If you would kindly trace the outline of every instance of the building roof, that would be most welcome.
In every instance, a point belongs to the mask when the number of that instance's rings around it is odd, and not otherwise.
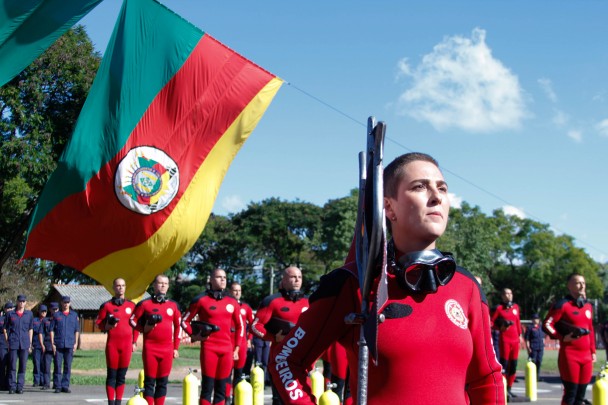
[[[53,284],[53,288],[62,296],[70,296],[71,303],[70,307],[77,311],[80,310],[98,310],[102,304],[112,298],[112,294],[102,285],[86,285],[64,284]],[[150,297],[147,291],[142,298]]]

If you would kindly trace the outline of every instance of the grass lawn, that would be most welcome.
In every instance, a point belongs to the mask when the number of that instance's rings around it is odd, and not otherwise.
[[[105,355],[103,350],[89,350],[85,351],[76,351],[72,365],[73,372],[71,382],[75,385],[104,385],[106,372]],[[190,367],[198,369],[200,367],[199,360],[199,345],[194,346],[184,346],[180,347],[180,357],[174,360],[173,367],[187,368]],[[559,375],[557,364],[558,350],[545,350],[541,370],[541,375]],[[606,365],[606,355],[604,350],[598,350],[597,356],[598,360],[594,365],[594,376]],[[143,366],[141,351],[138,350],[133,356],[130,365],[130,369],[135,370],[141,370]],[[518,375],[524,377],[527,357],[526,352],[521,350],[518,363]],[[32,384],[32,366],[31,359],[27,367],[26,378],[26,384]],[[127,378],[127,385],[134,385],[137,383],[136,379],[131,379]],[[91,372],[83,374],[76,371],[88,370]],[[170,381],[173,383],[178,383],[182,380]]]
[[[541,375],[549,374],[550,375],[559,375],[559,372],[557,364],[558,354],[558,350],[545,350],[541,367]],[[597,361],[594,365],[594,375],[596,375],[599,371],[603,369],[606,363],[606,357],[605,350],[597,350]],[[527,353],[523,350],[520,351],[518,366],[518,375],[524,376],[527,360]]]
[[[105,385],[106,371],[105,354],[104,350],[77,350],[72,363],[72,369],[71,384],[76,385]],[[173,367],[186,368],[190,367],[196,369],[200,369],[200,363],[199,356],[200,350],[198,345],[194,346],[184,346],[180,346],[179,353],[180,357],[173,360]],[[129,368],[133,370],[139,370],[143,369],[143,363],[140,348],[138,351],[133,354]],[[32,373],[32,364],[31,359],[28,362],[26,374],[26,385],[32,384],[33,380]],[[135,385],[138,381],[135,379],[127,378],[127,385]],[[81,373],[82,370],[88,370],[88,373]],[[177,380],[170,383],[178,383],[182,380]]]

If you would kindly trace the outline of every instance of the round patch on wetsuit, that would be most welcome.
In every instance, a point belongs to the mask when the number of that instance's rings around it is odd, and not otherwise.
[[[130,307],[126,307],[125,310],[125,311],[127,314],[131,314],[132,313],[132,309]]]
[[[229,313],[233,313],[235,309],[233,305],[232,304],[228,304],[226,305],[226,309]]]
[[[306,311],[308,308],[309,307],[303,307],[301,311],[302,313]]]
[[[513,314],[516,315],[518,315],[518,313],[517,309],[514,308],[513,310]]]
[[[241,308],[240,313],[244,316],[246,315],[247,311],[245,309]]]
[[[590,310],[586,310],[585,313],[585,317],[586,315],[587,319],[591,319],[592,317],[591,311]]]
[[[458,302],[453,299],[449,299],[451,300],[446,301],[444,308],[445,308],[446,314],[451,321],[457,326],[462,329],[466,329],[468,326],[468,321],[462,308]]]
[[[173,314],[174,313],[172,308],[167,308],[167,311],[166,311],[169,316],[172,316]]]

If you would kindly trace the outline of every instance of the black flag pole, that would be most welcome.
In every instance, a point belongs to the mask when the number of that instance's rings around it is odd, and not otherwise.
[[[383,149],[386,126],[384,122],[377,123],[375,117],[369,117],[367,131],[367,146],[365,151],[359,153],[359,189],[358,210],[355,237],[355,246],[359,285],[361,294],[361,313],[348,315],[346,323],[360,325],[357,405],[367,405],[368,371],[370,350],[373,358],[377,359],[376,346],[378,321],[377,308],[383,304],[382,300],[386,300],[385,276],[386,268],[386,230],[384,210],[383,187]],[[381,277],[375,301],[370,299],[371,288],[375,279],[379,274]]]

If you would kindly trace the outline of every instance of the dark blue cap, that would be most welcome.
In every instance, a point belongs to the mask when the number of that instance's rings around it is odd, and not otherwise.
[[[25,295],[21,294],[20,293],[17,297],[17,301],[27,301],[27,299]]]
[[[62,302],[65,303],[69,303],[71,301],[70,296],[69,296],[65,295],[67,296],[62,296]]]
[[[59,309],[59,304],[56,302],[51,302],[50,304],[50,308],[53,309]]]
[[[39,312],[47,311],[47,306],[43,304],[41,304],[39,308]]]
[[[540,315],[538,313],[534,313],[532,316],[532,319],[540,319]]]
[[[15,308],[15,304],[11,301],[7,301],[4,306],[4,309],[8,309]]]

